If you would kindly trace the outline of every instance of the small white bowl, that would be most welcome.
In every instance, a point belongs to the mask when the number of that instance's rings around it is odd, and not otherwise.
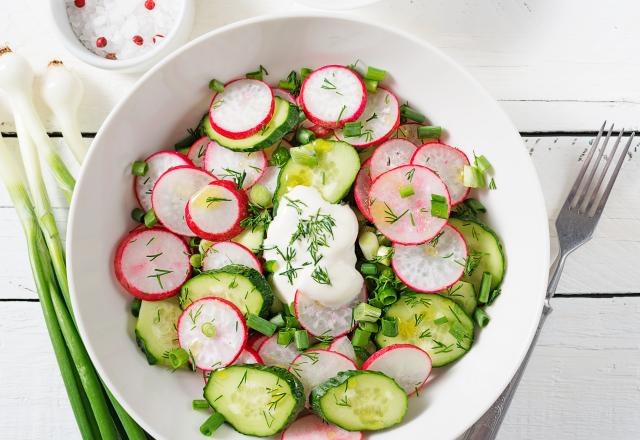
[[[95,67],[107,70],[126,72],[138,72],[149,68],[186,42],[192,30],[195,12],[194,0],[179,0],[182,6],[173,28],[165,37],[162,44],[139,56],[130,59],[114,60],[107,59],[92,52],[82,44],[73,31],[67,13],[65,1],[57,0],[50,0],[50,9],[55,27],[66,48],[76,57],[82,61]]]

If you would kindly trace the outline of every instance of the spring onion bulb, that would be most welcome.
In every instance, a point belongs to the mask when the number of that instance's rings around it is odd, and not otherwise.
[[[82,83],[76,74],[65,66],[61,61],[54,60],[49,63],[47,70],[42,78],[41,96],[56,118],[67,144],[78,162],[82,164],[87,152],[78,124],[77,113],[84,91]]]
[[[21,120],[26,130],[38,149],[39,155],[48,165],[52,173],[67,199],[70,200],[75,184],[75,180],[58,154],[49,138],[33,104],[33,85],[34,75],[30,65],[24,58],[12,52],[9,47],[0,48],[0,89],[8,98],[15,117]]]

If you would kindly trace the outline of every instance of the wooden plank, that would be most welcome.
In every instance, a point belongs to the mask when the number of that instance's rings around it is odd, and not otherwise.
[[[499,439],[510,439],[635,439],[640,437],[640,426],[635,419],[640,407],[640,352],[637,347],[640,336],[640,322],[636,319],[640,311],[640,298],[616,298],[608,299],[560,298],[554,301],[554,309],[507,417]],[[4,385],[0,397],[0,419],[3,437],[16,440],[40,438],[61,439],[77,438],[72,414],[69,408],[37,303],[0,303],[0,347],[10,356],[0,356],[0,382]],[[24,367],[37,364],[38,372]]]
[[[635,19],[640,13],[640,3],[631,1],[617,3],[615,8],[598,1],[562,0],[551,2],[540,0],[487,2],[387,0],[374,5],[343,14],[401,29],[426,40],[450,55],[471,72],[505,108],[521,131],[562,130],[592,130],[603,118],[614,119],[630,128],[638,128],[640,123],[635,116],[640,109],[639,64],[632,58],[640,32]],[[135,83],[137,75],[107,72],[82,64],[65,50],[55,34],[47,8],[36,1],[7,2],[0,17],[3,39],[31,61],[36,71],[41,72],[52,57],[61,58],[78,72],[85,84],[86,91],[79,122],[84,131],[96,131],[110,110]],[[198,0],[196,21],[192,36],[198,36],[228,23],[265,14],[309,11],[289,0],[219,0],[213,8],[208,0]],[[4,106],[0,104],[0,131],[12,130],[12,119]],[[42,108],[41,112],[50,130],[56,127],[49,112]],[[19,26],[14,23],[31,24]]]

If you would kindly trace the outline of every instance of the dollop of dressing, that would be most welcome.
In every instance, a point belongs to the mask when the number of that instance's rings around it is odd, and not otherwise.
[[[271,260],[276,261],[276,269],[272,277],[272,284],[278,298],[285,304],[293,303],[297,289],[325,306],[337,307],[350,302],[360,293],[364,280],[356,268],[355,242],[358,234],[358,223],[355,214],[348,205],[333,204],[324,200],[316,188],[304,186],[295,186],[280,199],[276,215],[269,226],[264,244],[264,257],[267,261]]]

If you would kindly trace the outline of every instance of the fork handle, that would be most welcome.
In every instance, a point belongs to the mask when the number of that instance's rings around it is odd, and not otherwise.
[[[503,421],[536,344],[546,319],[552,310],[549,303],[549,299],[554,295],[563,269],[567,254],[562,252],[552,266],[547,290],[547,294],[538,326],[530,346],[521,365],[512,379],[505,389],[496,401],[485,413],[464,435],[461,439],[468,440],[491,440],[495,439]]]

